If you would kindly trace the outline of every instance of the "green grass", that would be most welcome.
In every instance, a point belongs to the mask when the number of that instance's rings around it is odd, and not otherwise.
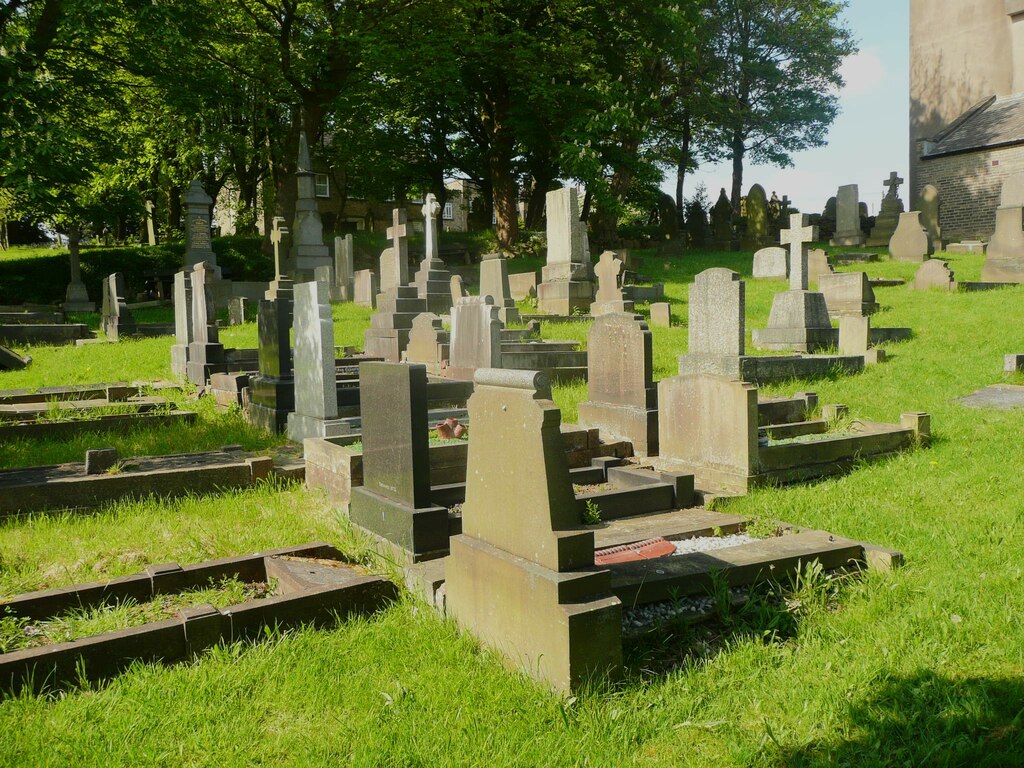
[[[932,414],[934,446],[817,483],[762,490],[724,505],[729,512],[812,527],[900,549],[908,556],[904,570],[841,583],[826,601],[814,575],[789,593],[796,607],[785,618],[761,606],[707,631],[668,626],[627,646],[628,679],[563,701],[506,668],[497,657],[408,597],[376,617],[351,621],[332,631],[303,631],[215,650],[192,664],[137,666],[107,684],[52,697],[21,697],[0,702],[0,765],[240,765],[782,766],[1020,766],[1024,730],[1024,537],[1024,413],[966,410],[954,399],[987,384],[1024,379],[1001,374],[1003,354],[1024,351],[1023,287],[973,294],[918,293],[899,286],[875,291],[883,309],[873,324],[914,328],[914,340],[889,347],[890,361],[856,376],[773,387],[772,391],[817,390],[822,403],[846,403],[854,416],[894,422],[901,412],[923,410]],[[320,539],[332,541],[356,559],[366,555],[362,543],[320,494],[293,487],[266,487],[214,497],[123,503],[90,515],[41,515],[0,524],[0,595],[112,577],[168,560],[184,563]],[[169,338],[87,348],[35,348],[32,368],[0,375],[0,388],[167,376]],[[698,254],[663,265],[650,256],[645,271],[665,283],[679,326],[653,330],[656,376],[674,375],[676,357],[686,349],[686,300],[692,275],[710,266],[734,267],[749,277],[750,254]],[[225,442],[260,443],[235,414],[217,414],[203,404],[199,425],[186,431],[121,437],[122,455]],[[24,446],[0,453],[6,466],[82,455],[85,444]],[[747,328],[763,327],[780,281],[747,281]],[[348,307],[335,309],[338,345],[360,342],[369,312]],[[584,385],[555,386],[554,396],[568,420],[585,394]],[[871,276],[912,276],[915,266],[885,262],[863,266]],[[981,258],[949,257],[959,280],[978,279]],[[545,329],[546,338],[584,338],[585,327],[557,326]],[[254,326],[223,331],[239,347],[253,344]]]

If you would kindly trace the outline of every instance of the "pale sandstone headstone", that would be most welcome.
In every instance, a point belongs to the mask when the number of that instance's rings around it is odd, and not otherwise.
[[[137,325],[132,313],[128,310],[125,296],[126,292],[124,278],[121,273],[114,273],[105,278],[102,285],[102,302],[101,329],[110,341],[117,341],[121,335],[129,335],[137,331]]]
[[[1014,174],[1004,181],[1001,192],[1000,207],[1007,208],[1020,207],[1024,207],[1024,173],[1019,172]]]
[[[789,245],[790,290],[807,290],[809,286],[808,277],[808,244],[817,238],[818,230],[816,226],[809,225],[807,216],[803,214],[792,214],[790,218],[790,229],[780,231],[780,241],[782,245]]]
[[[672,326],[672,316],[671,305],[667,302],[658,302],[650,305],[651,327],[662,327],[667,328]]]
[[[288,433],[290,440],[301,443],[306,438],[332,436],[334,426],[330,423],[339,416],[334,347],[334,327],[330,304],[329,281],[315,280],[310,282],[296,284],[294,290],[294,346],[295,412],[288,417]]]
[[[598,280],[598,288],[594,302],[591,306],[591,314],[596,317],[601,315],[618,312],[627,312],[632,313],[634,309],[634,302],[625,300],[620,284],[620,277],[624,268],[623,263],[618,259],[613,251],[604,251],[601,256],[595,269]]]
[[[578,194],[576,188],[564,188],[548,192],[546,199],[547,239],[548,243],[546,264],[542,271],[542,283],[537,286],[538,308],[543,312],[559,315],[567,315],[588,310],[593,298],[592,265],[585,223],[580,220]]]
[[[491,296],[499,310],[499,316],[503,323],[520,323],[521,317],[512,295],[508,272],[508,261],[501,252],[484,255],[480,265],[480,296]]]
[[[788,279],[788,255],[786,249],[779,247],[768,247],[755,252],[753,260],[753,277],[760,279]]]
[[[462,510],[463,534],[451,539],[451,553],[445,569],[448,612],[456,622],[525,673],[563,692],[574,691],[590,676],[621,674],[621,602],[612,596],[608,572],[594,568],[594,533],[581,527],[560,429],[560,412],[550,399],[550,386],[545,376],[536,372],[480,370],[468,405],[474,434],[469,446],[466,497]]]
[[[410,363],[420,363],[426,365],[428,372],[439,373],[443,362],[449,358],[449,333],[444,331],[442,319],[433,313],[426,312],[420,314],[414,319],[406,354],[406,361]]]
[[[870,348],[870,318],[866,316],[845,316],[840,319],[839,330],[839,351],[841,355],[856,356],[864,357],[865,364],[870,365],[884,361],[885,355],[883,350]]]
[[[352,234],[348,234],[344,237],[336,237],[334,241],[334,283],[332,289],[332,300],[339,302],[353,301],[354,259],[354,242]]]
[[[808,253],[808,281],[809,285],[818,285],[822,275],[833,274],[834,270],[825,251],[821,249],[811,249]]]
[[[510,274],[508,277],[511,297],[517,301],[529,298],[536,298],[537,292],[538,278],[536,272]]]
[[[924,262],[917,272],[911,286],[915,290],[923,290],[938,289],[946,291],[952,291],[956,289],[955,277],[947,262],[940,259],[930,259]]]
[[[212,368],[224,362],[224,347],[219,342],[214,306],[211,293],[211,284],[218,278],[215,265],[200,262],[194,266],[189,278],[191,282],[193,341],[189,344],[187,372],[189,381],[199,386],[205,385]]]
[[[889,243],[890,256],[896,261],[913,262],[923,262],[933,251],[931,239],[920,221],[921,214],[917,210],[900,214],[899,223]]]
[[[176,377],[184,379],[187,375],[188,350],[190,344],[194,339],[192,304],[192,285],[189,272],[183,269],[175,273],[174,282],[175,343],[171,350],[171,363],[172,371]]]
[[[934,250],[942,250],[942,233],[940,220],[941,206],[940,192],[934,185],[928,184],[923,187],[919,196],[916,207],[921,213],[921,222],[928,234]]]
[[[470,381],[478,368],[501,368],[501,322],[498,316],[498,310],[490,296],[470,296],[462,299],[452,310],[449,366],[445,375]]]
[[[452,306],[455,306],[461,298],[469,295],[464,285],[464,282],[461,276],[456,274],[452,276],[449,282]]]
[[[745,285],[738,274],[723,268],[712,268],[697,275],[689,293],[689,355],[741,356],[745,354]]]
[[[996,210],[996,230],[988,245],[987,257],[982,270],[982,282],[1020,283],[1024,281],[1024,231],[1021,226],[1024,219],[1024,207],[1004,207]]]
[[[244,297],[230,297],[228,305],[229,326],[240,325],[246,323],[247,308],[248,300]]]
[[[437,217],[442,210],[433,193],[426,195],[422,209],[422,214],[424,219],[425,255],[414,278],[418,297],[426,302],[427,311],[445,315],[452,307],[452,300],[450,288],[450,274],[439,254]]]
[[[832,246],[838,247],[857,246],[863,245],[866,239],[860,227],[860,216],[859,193],[858,185],[854,184],[839,187],[836,206],[836,233],[830,242]]]
[[[376,274],[371,270],[361,270],[355,273],[354,280],[354,303],[360,306],[375,308],[378,293],[379,293]]]
[[[878,311],[879,307],[866,272],[846,272],[824,275],[820,278],[818,287],[825,299],[829,315],[835,317],[850,315],[868,315]]]

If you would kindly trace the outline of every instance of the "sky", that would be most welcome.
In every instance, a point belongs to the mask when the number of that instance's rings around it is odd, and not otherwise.
[[[792,155],[793,167],[784,169],[747,164],[744,169],[743,194],[755,183],[760,183],[768,194],[788,195],[794,206],[804,213],[820,212],[840,185],[858,183],[860,200],[867,203],[871,215],[878,211],[884,191],[882,183],[894,169],[906,180],[909,160],[909,0],[851,0],[844,15],[860,50],[844,62],[842,72],[846,85],[840,95],[840,114],[829,131],[826,146]],[[701,182],[705,183],[712,205],[723,187],[728,191],[731,187],[731,162],[702,167],[685,180],[684,196],[690,197]],[[662,188],[674,196],[674,175]],[[906,198],[906,187],[899,193]]]

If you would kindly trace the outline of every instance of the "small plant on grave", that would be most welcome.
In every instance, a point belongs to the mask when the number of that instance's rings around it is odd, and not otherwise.
[[[585,501],[585,507],[582,516],[582,521],[584,525],[595,525],[600,524],[602,520],[600,505],[594,500],[590,499]]]
[[[836,596],[838,581],[830,577],[818,559],[806,563],[793,574],[791,590],[786,598],[787,608],[793,613],[799,615],[807,615],[829,610]]]
[[[4,614],[6,615],[0,616],[0,654],[5,654],[21,647],[25,644],[26,636],[25,630],[28,623],[28,619],[18,617]]]
[[[125,471],[126,467],[125,463],[122,461],[118,461],[104,471],[106,475],[115,475],[120,474]]]
[[[765,539],[774,538],[779,535],[779,529],[777,524],[767,518],[757,517],[752,517],[745,527],[744,533],[753,538],[758,539]]]

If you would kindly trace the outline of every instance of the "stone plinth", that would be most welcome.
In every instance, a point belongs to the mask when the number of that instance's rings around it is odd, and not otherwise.
[[[585,224],[580,219],[577,191],[573,188],[565,188],[547,193],[547,230],[548,248],[546,265],[542,270],[542,282],[537,287],[538,308],[541,312],[558,315],[568,315],[588,312],[593,299],[592,268]]]
[[[627,314],[609,314],[596,318],[588,335],[588,400],[580,404],[577,423],[584,428],[599,428],[603,437],[631,441],[636,455],[657,455],[657,394],[653,381],[652,356],[652,336],[646,324]]]
[[[459,625],[502,654],[510,665],[562,692],[572,692],[594,675],[621,675],[621,602],[612,596],[609,572],[594,568],[594,532],[582,530],[560,432],[560,413],[550,398],[549,383],[538,373],[483,370],[477,373],[475,391],[468,404],[475,437],[470,442],[462,534],[453,538],[445,570],[448,612]]]
[[[447,314],[452,306],[450,283],[451,275],[439,255],[438,242],[437,217],[440,212],[440,207],[433,193],[427,195],[422,208],[424,219],[425,245],[425,256],[414,279],[419,298],[426,302],[427,311],[437,314]]]
[[[996,210],[996,231],[988,245],[987,257],[982,270],[981,278],[983,282],[1020,283],[1024,281],[1024,231],[1022,231],[1022,214],[1024,210],[1020,207],[1004,207]]]
[[[500,253],[486,254],[480,264],[480,296],[492,296],[498,309],[499,317],[503,324],[517,323],[521,321],[520,313],[515,304],[510,285],[508,270],[508,260]],[[457,300],[453,291],[453,301]]]
[[[777,351],[813,352],[833,345],[834,337],[825,298],[821,293],[797,290],[791,290],[777,294],[774,299],[767,328],[753,331],[753,343],[760,348]]]
[[[364,334],[364,349],[367,356],[379,357],[388,362],[399,362],[408,345],[410,334],[415,317],[426,310],[426,301],[419,298],[416,286],[400,286],[377,296],[378,310],[371,318],[371,326]]]

